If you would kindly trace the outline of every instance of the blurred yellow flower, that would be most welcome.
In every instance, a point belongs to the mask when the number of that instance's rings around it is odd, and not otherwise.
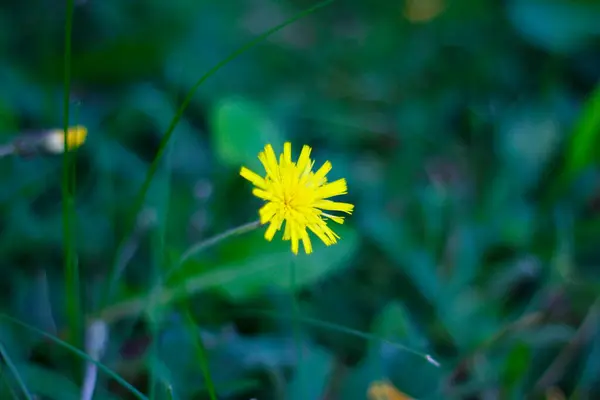
[[[405,2],[404,13],[405,17],[410,21],[414,23],[421,23],[428,22],[439,16],[445,9],[446,5],[444,0],[408,0]]]
[[[401,392],[391,383],[387,381],[375,381],[370,384],[368,389],[367,396],[368,400],[413,400],[412,398],[405,394]]]
[[[565,396],[561,389],[557,387],[551,387],[546,390],[545,397],[546,395],[546,400],[565,400]]]
[[[328,183],[326,177],[332,166],[328,160],[315,172],[311,171],[315,161],[310,159],[311,147],[304,145],[297,162],[292,162],[291,144],[287,141],[278,161],[272,146],[268,143],[258,157],[266,172],[264,178],[245,167],[241,168],[240,175],[255,185],[252,194],[268,202],[259,210],[260,224],[270,223],[265,233],[265,238],[270,242],[285,221],[283,240],[291,240],[291,249],[294,254],[298,254],[299,242],[302,241],[306,254],[310,254],[312,250],[308,229],[328,246],[336,243],[339,236],[334,233],[327,224],[328,219],[342,225],[344,217],[332,215],[323,211],[336,211],[351,214],[354,208],[352,204],[333,201],[328,199],[335,196],[347,194],[347,186],[345,178]]]
[[[64,129],[54,129],[49,131],[44,135],[43,142],[43,147],[47,152],[59,154],[64,152]],[[72,150],[78,148],[85,142],[87,135],[87,128],[79,125],[67,129],[67,148]]]

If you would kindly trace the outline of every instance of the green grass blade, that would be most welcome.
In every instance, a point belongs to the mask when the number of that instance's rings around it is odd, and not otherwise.
[[[165,167],[164,165],[165,180],[162,187],[165,197],[162,203],[162,208],[159,212],[158,221],[159,221],[158,228],[153,238],[155,242],[154,245],[153,266],[154,280],[162,286],[162,272],[164,268],[164,263],[167,258],[165,250],[166,234],[168,219],[170,201],[172,150],[174,143],[171,142],[167,153]],[[155,360],[158,356],[158,341],[159,329],[158,322],[154,317],[149,320],[151,341],[149,349],[149,356],[151,360]],[[151,369],[150,374],[148,396],[150,400],[154,400],[156,396],[158,382],[155,369]],[[148,300],[151,301],[151,295]]]
[[[6,374],[4,368],[0,368],[0,374],[2,377],[2,382],[10,393],[12,398],[17,400],[20,398],[19,397],[10,383]],[[1,389],[3,392],[4,387],[1,387],[0,391]]]
[[[213,400],[218,400],[215,387],[212,378],[210,371],[210,368],[206,351],[202,338],[198,332],[198,327],[193,317],[186,300],[184,301],[183,312],[185,319],[186,327],[193,340],[196,353],[206,384],[210,399]]]
[[[313,326],[322,329],[354,336],[367,340],[386,344],[397,349],[417,356],[423,358],[426,362],[440,368],[440,363],[428,354],[415,350],[409,347],[378,336],[336,324],[311,318],[298,316],[297,320],[303,324]],[[269,318],[288,320],[294,318],[289,316],[274,312],[262,310],[246,310],[243,314],[256,315],[260,315]]]
[[[0,317],[12,323],[37,334],[70,351],[83,360],[94,364],[102,371],[117,382],[126,389],[138,399],[141,400],[148,400],[146,396],[145,396],[121,377],[101,363],[91,358],[89,355],[66,342],[54,336],[18,320],[3,313]]]
[[[170,400],[175,400],[175,397],[172,386],[168,384],[166,384],[167,399]]]
[[[194,96],[198,88],[208,79],[229,63],[264,40],[291,24],[332,3],[335,0],[325,0],[299,13],[278,25],[268,30],[254,39],[234,51],[228,56],[214,66],[195,83],[186,96],[162,138],[156,155],[148,170],[144,181],[136,197],[131,213],[129,213],[130,219],[127,224],[124,238],[119,246],[118,254],[120,253],[120,249],[133,229],[136,218],[144,202],[152,180],[157,170],[160,161],[165,151],[166,146],[170,139],[176,127]],[[109,275],[107,294],[112,292],[112,287],[119,278],[116,274],[115,264],[114,262]],[[101,308],[106,306],[110,299],[106,298]]]
[[[565,150],[556,156],[556,167],[550,168],[540,183],[539,194],[542,198],[545,206],[552,206],[558,198],[566,193],[581,173],[591,166],[600,164],[600,86],[598,84],[585,103],[572,132],[565,145]]]
[[[5,348],[3,344],[0,341],[0,354],[9,369],[13,375],[24,396],[28,400],[32,400],[33,398],[29,392],[25,383],[21,377],[16,367],[12,361]]]
[[[67,133],[69,126],[69,117],[71,74],[71,42],[74,4],[72,0],[67,0],[66,9],[64,48],[64,81],[63,114],[64,141],[62,187],[62,199],[63,205],[62,209],[64,252],[64,264],[66,299],[66,312],[69,322],[71,343],[81,348],[81,329],[79,295],[78,267],[74,254],[74,236],[72,231],[74,211],[74,170],[75,166],[72,157],[72,151],[69,151],[67,144]]]
[[[570,178],[592,164],[596,164],[600,161],[598,157],[600,153],[597,148],[600,143],[600,85],[598,85],[593,92],[585,104],[573,133],[567,150],[566,167],[567,177]]]

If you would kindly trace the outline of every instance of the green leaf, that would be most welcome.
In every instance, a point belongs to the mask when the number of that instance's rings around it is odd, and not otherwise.
[[[504,168],[510,175],[510,183],[520,188],[526,188],[538,180],[542,169],[546,166],[563,139],[558,119],[554,112],[547,111],[540,107],[524,104],[517,110],[507,112],[500,124],[497,140],[498,156],[500,161],[504,164]]]
[[[224,98],[213,109],[211,120],[215,150],[220,160],[226,164],[236,168],[243,164],[254,169],[259,166],[257,156],[266,144],[272,144],[276,150],[281,144],[281,134],[264,109],[258,104],[250,100],[238,97]]]
[[[32,349],[37,342],[37,339],[30,334],[25,334],[21,331],[17,331],[15,327],[4,323],[0,323],[0,343],[5,347],[8,354],[13,361],[13,362],[18,363],[25,362],[30,355]]]
[[[302,253],[295,255],[291,252],[290,243],[277,237],[271,243],[264,240],[262,230],[256,231],[241,237],[226,242],[219,248],[221,261],[210,266],[192,262],[184,267],[189,273],[177,275],[179,283],[170,288],[177,292],[188,290],[197,291],[213,288],[221,290],[235,300],[242,300],[253,296],[269,287],[276,287],[292,290],[291,269],[293,265],[295,289],[298,290],[321,279],[335,271],[348,265],[358,246],[358,234],[352,229],[345,226],[334,227],[341,238],[337,244],[327,247],[313,237],[313,253],[308,255]]]
[[[195,353],[192,349],[196,340],[201,337],[206,346],[211,378],[218,394],[226,398],[238,395],[249,389],[260,387],[260,383],[257,379],[248,376],[248,371],[253,371],[269,365],[275,368],[283,368],[290,365],[288,350],[290,345],[289,341],[267,335],[248,337],[232,332],[216,331],[194,328],[184,325],[183,318],[174,317],[168,327],[162,332],[160,341],[157,345],[156,357],[146,357],[147,368],[153,371],[161,382],[168,383],[173,393],[182,399],[192,398],[194,393],[207,392],[207,385],[202,376],[202,370]]]
[[[427,343],[426,337],[411,320],[410,313],[402,304],[396,302],[392,302],[385,307],[374,323],[374,331],[378,334],[385,338],[405,341],[411,347],[423,348]]]
[[[363,223],[363,227],[366,233],[381,249],[388,257],[398,265],[427,300],[433,302],[439,295],[441,288],[441,283],[437,276],[435,261],[432,255],[415,241],[407,223],[403,221],[396,221],[390,218],[380,210],[372,210]]]
[[[531,355],[531,348],[526,344],[522,342],[518,342],[511,350],[508,356],[504,367],[503,376],[503,381],[506,388],[513,388],[523,378],[530,367]]]
[[[51,370],[28,363],[26,364],[19,364],[17,368],[27,387],[31,393],[39,397],[46,398],[50,400],[76,400],[81,398],[80,388],[72,381],[60,374]],[[94,398],[100,400],[116,399],[96,389]]]
[[[349,265],[358,247],[359,236],[351,227],[340,226],[335,229],[341,238],[337,244],[329,247],[319,242],[314,241],[312,254],[308,255],[304,254],[294,255],[289,248],[289,243],[275,239],[271,242],[266,242],[262,236],[262,232],[255,232],[236,238],[224,243],[219,250],[223,253],[219,259],[208,262],[186,261],[160,291],[153,292],[150,296],[143,294],[131,297],[104,309],[99,315],[106,321],[137,315],[141,312],[160,313],[163,307],[170,307],[176,302],[198,293],[213,290],[223,291],[234,300],[239,301],[250,298],[270,287],[277,287],[291,290],[292,277],[291,272],[292,262],[295,269],[294,288],[298,290],[319,280],[336,271]]]
[[[312,348],[308,354],[304,353],[301,361],[294,372],[294,376],[288,387],[286,399],[293,400],[318,399],[323,397],[327,384],[333,363],[333,356],[328,352],[318,348]]]
[[[514,0],[509,3],[508,10],[509,17],[517,29],[528,39],[535,44],[551,51],[567,53],[582,49],[591,39],[600,35],[600,26],[598,22],[600,18],[600,5],[594,2],[559,0],[552,1],[538,0]]]
[[[582,182],[580,178],[581,174],[589,168],[600,164],[600,146],[600,85],[597,85],[585,102],[577,120],[566,144],[566,148],[558,162],[559,174],[555,173],[552,169],[548,172],[548,187],[546,195],[549,204],[565,192],[573,192],[577,187],[583,183],[584,188],[588,186],[587,182]]]
[[[586,103],[581,113],[573,133],[568,147],[566,159],[566,168],[570,176],[581,171],[590,165],[598,163],[598,149],[600,133],[600,85],[598,85]]]

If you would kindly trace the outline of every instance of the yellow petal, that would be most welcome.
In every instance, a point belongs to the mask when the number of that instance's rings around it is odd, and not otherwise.
[[[285,226],[283,238],[283,240],[290,240],[291,238],[291,222],[288,220],[287,219]]]
[[[256,186],[262,189],[266,189],[266,183],[264,179],[262,177],[245,167],[240,168],[240,174],[241,176],[249,181]]]
[[[342,178],[330,183],[326,184],[322,186],[316,190],[316,196],[320,199],[325,199],[336,196],[340,195],[347,194],[347,185],[346,180]]]
[[[308,166],[309,167],[311,163],[310,157],[311,149],[308,145],[304,145],[302,149],[299,157],[297,163],[297,167],[300,173],[300,174],[304,174]]]
[[[312,232],[327,246],[337,243],[339,236],[328,226],[329,220],[339,224],[344,223],[344,217],[328,213],[334,211],[352,214],[355,205],[329,200],[329,198],[347,193],[347,184],[344,178],[329,183],[326,176],[333,167],[328,160],[315,172],[313,172],[314,162],[310,157],[312,149],[304,144],[296,163],[292,158],[292,146],[290,142],[285,142],[281,153],[276,155],[271,144],[267,144],[258,156],[266,172],[264,177],[244,167],[240,168],[240,175],[254,185],[253,194],[267,202],[259,211],[260,222],[268,225],[264,237],[271,242],[277,231],[281,230],[285,222],[282,239],[290,241],[291,250],[294,254],[298,254],[301,240],[305,253],[310,254],[313,250],[312,242],[309,233]]]
[[[290,165],[292,162],[291,147],[291,143],[289,142],[285,142],[284,145],[283,156],[284,162],[285,160],[286,165]]]
[[[274,174],[273,179],[277,179],[279,174],[278,175],[279,166],[277,162],[277,159],[272,146],[269,144],[265,146],[265,149],[264,151],[267,162],[267,166],[268,165],[272,173]]]
[[[321,200],[314,202],[313,207],[324,210],[344,212],[350,214],[353,212],[354,207],[355,206],[349,203],[337,202],[329,200]]]
[[[268,222],[274,217],[277,212],[277,206],[274,202],[269,202],[259,209],[260,223],[264,224]]]
[[[73,127],[69,127],[67,131],[67,145],[69,149],[80,147],[85,141],[87,136],[87,128],[80,125],[78,125]]]
[[[252,194],[259,198],[269,201],[273,201],[276,200],[275,196],[270,192],[260,189],[256,188],[252,190]]]
[[[304,249],[306,254],[311,254],[312,252],[312,245],[307,231],[305,230],[304,230],[301,237],[302,239]]]
[[[322,180],[323,180],[329,171],[331,171],[332,167],[331,163],[328,161],[326,161],[313,176],[313,179],[316,183],[316,185],[320,185]]]
[[[332,244],[333,244],[337,243],[337,239],[340,239],[339,235],[338,235],[328,226],[324,223],[322,227],[321,227],[324,233],[329,239],[331,243]]]
[[[299,246],[299,242],[298,237],[293,234],[292,233],[291,244],[291,249],[292,253],[296,255],[298,254]]]
[[[273,239],[274,235],[281,227],[283,220],[283,218],[278,214],[271,220],[270,224],[265,233],[265,239],[269,241]]]
[[[258,156],[259,161],[260,161],[264,168],[268,178],[272,176],[272,172],[269,166],[269,165],[268,161],[264,152],[260,152]]]
[[[344,222],[344,217],[336,216],[330,214],[324,213],[322,215],[335,222],[339,224],[343,224]]]
[[[303,232],[307,231],[306,230],[305,226],[303,224],[295,223],[294,223],[291,230],[292,252],[297,255],[299,248],[299,242],[301,238]]]
[[[42,144],[45,150],[51,153],[59,154],[64,152],[65,146],[65,133],[63,129],[54,129],[46,132],[43,139]],[[67,129],[66,137],[67,147],[70,150],[78,148],[85,142],[87,135],[87,129],[83,126],[74,126]]]
[[[267,173],[267,176],[274,180],[279,180],[279,166],[273,149],[271,145],[267,144],[265,147],[263,152],[259,153],[258,157],[264,168]]]
[[[316,224],[312,224],[307,226],[326,246],[329,246],[336,243],[335,238],[331,239],[330,235],[326,235],[324,228],[329,229],[327,230],[331,231],[325,224],[325,227]]]

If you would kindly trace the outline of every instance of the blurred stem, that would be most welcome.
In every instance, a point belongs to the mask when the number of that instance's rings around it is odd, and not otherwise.
[[[164,191],[163,216],[156,219],[159,221],[158,228],[152,238],[155,242],[154,248],[156,249],[153,258],[153,270],[154,279],[157,283],[161,281],[162,276],[161,271],[163,268],[163,264],[167,258],[165,253],[166,233],[170,207],[171,193],[173,142],[170,142],[167,146],[167,154],[164,167]],[[149,356],[152,361],[153,367],[160,358],[159,353],[158,339],[160,330],[159,323],[155,318],[151,318],[149,322],[150,326],[150,337],[151,339],[149,351]],[[155,400],[157,393],[158,375],[155,367],[150,370],[148,393],[149,400]]]
[[[78,267],[73,253],[74,239],[72,234],[73,220],[72,222],[74,203],[73,189],[74,181],[71,169],[74,168],[72,157],[72,152],[67,150],[63,154],[62,198],[63,202],[63,232],[65,267],[66,309],[71,334],[69,339],[76,347],[80,347],[80,327],[79,314]],[[64,93],[63,102],[64,148],[68,150],[67,135],[69,125],[70,88],[71,74],[71,42],[74,0],[67,0],[66,9],[64,46]]]
[[[295,294],[296,290],[296,282],[295,263],[293,259],[290,264],[290,278],[292,310],[292,326],[294,335],[294,339],[296,348],[296,365],[298,366],[301,364],[302,352],[300,333],[299,306]]]
[[[184,252],[180,259],[180,265],[186,261],[190,258],[206,249],[215,245],[233,236],[237,236],[251,231],[259,227],[261,222],[257,220],[231,229],[226,231],[222,233],[193,245]]]
[[[572,339],[563,349],[556,359],[550,365],[536,383],[535,388],[540,391],[544,389],[548,388],[560,379],[564,372],[568,370],[569,364],[577,352],[590,337],[597,326],[600,318],[600,297],[595,300],[582,323]]]

